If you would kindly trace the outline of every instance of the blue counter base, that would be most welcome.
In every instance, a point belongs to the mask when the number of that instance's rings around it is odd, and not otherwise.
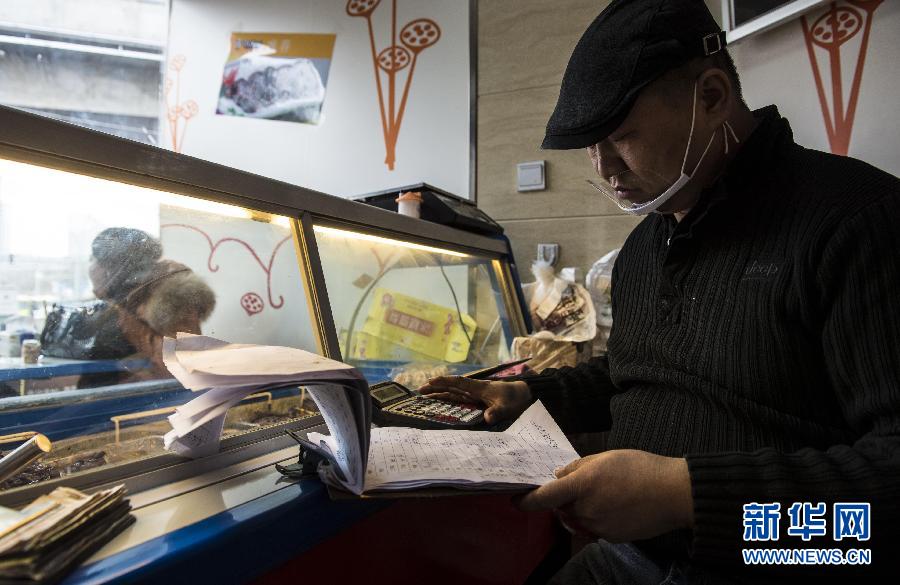
[[[383,501],[350,501],[332,502],[319,480],[304,480],[196,523],[101,560],[81,567],[67,577],[65,585],[88,584],[191,583],[238,583],[250,581],[342,531],[351,525],[389,505]]]

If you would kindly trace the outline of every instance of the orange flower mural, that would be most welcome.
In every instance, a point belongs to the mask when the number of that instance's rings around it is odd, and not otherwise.
[[[393,170],[396,162],[396,146],[418,58],[423,51],[437,43],[441,35],[441,29],[435,21],[425,18],[416,19],[406,24],[400,31],[398,46],[397,23],[397,0],[392,0],[391,35],[391,44],[379,52],[376,48],[375,35],[372,23],[372,15],[382,0],[349,0],[346,7],[347,14],[352,17],[365,18],[368,30],[381,122],[385,142],[386,155],[385,162],[389,170]],[[399,74],[406,69],[405,81],[398,108],[396,106]],[[386,78],[387,90],[387,102],[385,102],[382,78]]]
[[[811,24],[805,15],[801,22],[831,150],[834,154],[847,155],[857,106],[874,13],[883,0],[847,0],[843,2],[832,2],[828,10]],[[842,73],[842,51],[848,50],[847,42],[862,33],[857,54],[846,109],[844,105],[845,94]],[[830,107],[817,52],[823,52],[827,55],[831,85],[831,100]]]
[[[175,80],[168,76],[165,82],[164,90],[169,128],[169,132],[172,142],[172,150],[181,153],[188,123],[199,111],[199,106],[195,100],[188,100],[182,103],[180,101],[180,80],[181,72],[186,62],[186,57],[182,55],[177,55],[170,60],[169,69],[175,73]],[[174,85],[175,95],[174,103],[170,103],[169,96]]]

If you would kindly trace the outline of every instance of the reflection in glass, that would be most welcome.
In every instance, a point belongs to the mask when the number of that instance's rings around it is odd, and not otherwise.
[[[325,226],[317,225],[314,229],[324,272],[329,299],[344,359],[361,369],[371,384],[389,378],[417,388],[429,377],[446,373],[463,373],[509,359],[510,325],[494,264],[490,258]]]
[[[53,451],[2,485],[2,489],[162,453],[162,436],[170,427],[165,417],[194,396],[169,375],[161,358],[162,338],[180,332],[201,333],[233,342],[285,345],[316,352],[317,345],[302,284],[289,219],[246,209],[0,159],[0,447],[0,453],[11,450],[36,431],[53,440]],[[315,407],[299,387],[255,394],[231,410],[226,421],[225,437],[310,415]],[[22,344],[30,338],[40,341],[42,354],[37,363],[23,363]]]
[[[47,314],[40,340],[44,355],[62,358],[102,360],[128,357],[143,358],[147,366],[129,371],[109,372],[81,375],[78,384],[80,388],[148,379],[169,378],[161,353],[162,337],[173,337],[179,332],[201,334],[201,323],[209,317],[215,307],[216,297],[209,285],[186,265],[163,257],[163,248],[160,240],[140,229],[112,226],[100,232],[92,242],[88,273],[96,300],[73,304],[56,303]]]

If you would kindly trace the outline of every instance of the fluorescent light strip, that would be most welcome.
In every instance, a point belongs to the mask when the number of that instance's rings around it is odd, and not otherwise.
[[[290,218],[278,215],[255,211],[238,206],[207,200],[174,194],[162,193],[160,199],[160,203],[166,205],[223,216],[262,221],[290,229]]]
[[[251,215],[250,211],[240,207],[212,201],[196,198],[165,193],[161,193],[160,203],[171,206],[224,216],[250,219]]]
[[[361,240],[401,247],[447,255],[458,257],[469,257],[469,254],[427,246],[419,244],[386,238],[378,236],[317,225],[314,225],[314,232]]]

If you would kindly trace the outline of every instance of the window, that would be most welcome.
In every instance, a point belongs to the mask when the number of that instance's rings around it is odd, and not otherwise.
[[[504,296],[502,264],[497,260],[464,252],[418,244],[325,225],[317,224],[314,228],[333,317],[344,360],[360,369],[371,384],[391,378],[415,389],[431,376],[445,373],[460,374],[509,359],[513,334]]]
[[[131,139],[154,144],[159,144],[159,119],[169,12],[169,0],[6,0],[0,4],[0,103]]]
[[[727,35],[728,42],[733,43],[745,37],[773,28],[818,6],[823,4],[828,0],[722,0],[722,19]]]
[[[318,342],[308,309],[290,218],[141,187],[0,159],[0,449],[6,451],[29,433],[42,432],[53,441],[53,451],[0,487],[7,488],[163,454],[162,435],[170,428],[165,416],[195,396],[172,379],[161,360],[161,340],[180,331],[201,333],[229,341],[291,346],[317,352]],[[255,394],[228,412],[223,438],[314,415],[314,405],[298,387]],[[43,355],[37,363],[23,363],[22,344],[31,337],[40,340]]]

